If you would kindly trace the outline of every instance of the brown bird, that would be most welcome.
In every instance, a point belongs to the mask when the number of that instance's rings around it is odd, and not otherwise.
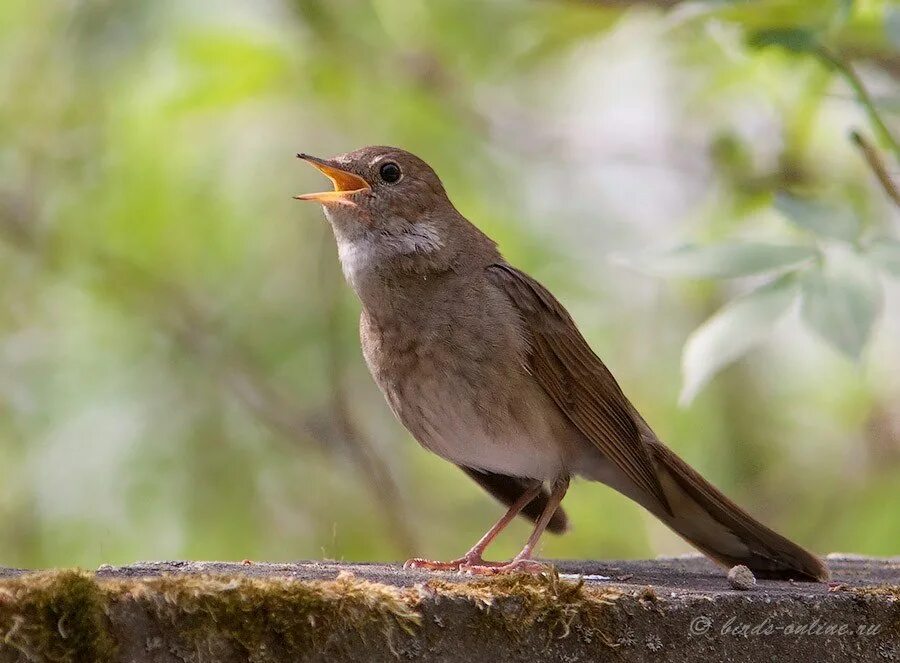
[[[422,160],[400,148],[366,147],[328,160],[297,154],[332,179],[334,191],[301,195],[297,199],[321,202],[333,230],[344,275],[362,303],[360,334],[365,361],[393,412],[422,446],[455,464],[510,509],[463,557],[449,562],[410,559],[406,566],[483,573],[545,569],[531,558],[542,531],[564,532],[569,524],[560,504],[574,475],[604,483],[634,500],[703,552],[725,566],[744,564],[762,577],[825,581],[829,574],[821,560],[751,517],[672,452],[658,438],[623,393],[612,374],[591,349],[567,311],[545,287],[504,260],[493,241],[455,210],[435,172]],[[536,523],[523,550],[508,563],[486,562],[482,553],[499,532],[520,513]]]

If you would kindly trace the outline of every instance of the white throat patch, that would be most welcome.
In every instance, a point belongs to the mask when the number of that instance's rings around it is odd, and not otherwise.
[[[426,255],[443,248],[443,243],[433,225],[428,223],[420,223],[412,227],[406,232],[396,235],[374,232],[361,234],[351,238],[341,236],[340,232],[336,233],[339,257],[345,277],[354,287],[358,287],[363,279],[382,263],[403,256]]]

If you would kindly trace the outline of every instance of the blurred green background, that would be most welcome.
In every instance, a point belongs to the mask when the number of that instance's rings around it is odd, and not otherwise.
[[[556,0],[281,0],[210,2],[119,0],[5,0],[0,5],[0,565],[94,565],[163,558],[288,560],[314,557],[365,560],[458,556],[503,510],[457,469],[422,450],[392,418],[363,365],[356,335],[358,304],[342,280],[332,237],[318,206],[296,203],[290,196],[321,188],[322,177],[293,158],[298,150],[326,156],[369,144],[396,144],[419,154],[436,168],[459,210],[496,239],[508,260],[534,274],[557,294],[663,440],[736,500],[774,526],[818,551],[900,554],[900,283],[881,272],[868,309],[843,311],[855,321],[864,316],[862,359],[851,361],[802,321],[796,305],[752,343],[734,342],[754,348],[712,379],[687,407],[679,407],[682,349],[691,332],[719,308],[765,281],[756,273],[722,281],[685,269],[656,276],[646,253],[688,243],[760,241],[803,244],[828,254],[833,239],[793,224],[772,203],[787,189],[851,208],[861,230],[844,244],[861,252],[873,234],[897,236],[900,214],[849,131],[863,134],[889,179],[900,182],[900,166],[886,132],[900,131],[900,13],[883,1],[623,2]],[[616,558],[685,552],[689,547],[636,506],[600,484],[576,482],[566,501],[575,526],[569,535],[544,539],[544,557]],[[489,551],[496,558],[516,553],[530,528],[520,521]],[[870,97],[862,104],[850,70]]]

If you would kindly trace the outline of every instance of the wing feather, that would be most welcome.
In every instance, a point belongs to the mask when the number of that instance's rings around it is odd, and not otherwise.
[[[592,350],[565,309],[546,288],[524,273],[504,263],[488,266],[489,278],[507,295],[520,314],[528,334],[529,350],[526,367],[575,427],[636,484],[649,494],[655,497],[666,511],[671,511],[659,481],[649,450],[643,441],[631,406],[612,374]]]

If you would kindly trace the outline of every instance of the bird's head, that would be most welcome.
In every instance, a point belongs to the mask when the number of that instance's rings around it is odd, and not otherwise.
[[[344,270],[351,282],[360,270],[386,267],[418,272],[447,268],[461,249],[464,238],[478,232],[453,207],[438,176],[428,164],[411,153],[395,147],[371,146],[326,159],[300,153],[298,157],[314,166],[331,180],[334,190],[294,196],[299,200],[320,202],[333,228]]]

